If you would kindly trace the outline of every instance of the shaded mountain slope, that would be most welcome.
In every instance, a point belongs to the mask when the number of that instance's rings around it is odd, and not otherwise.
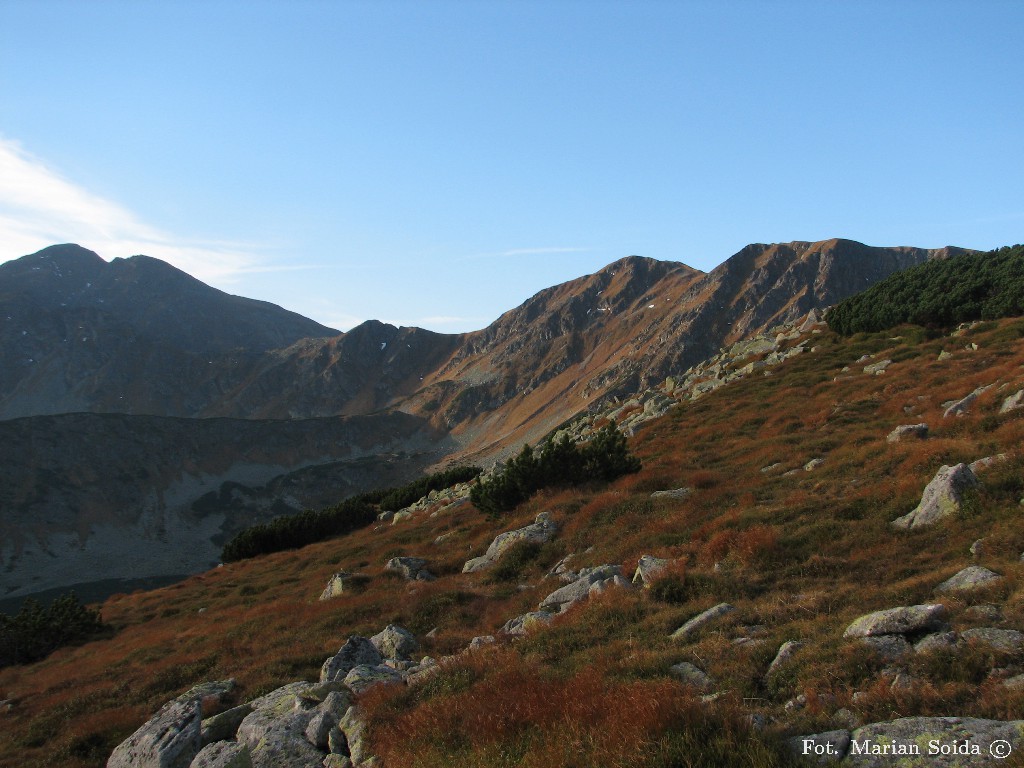
[[[1012,683],[1024,669],[1024,571],[1020,511],[1024,409],[1001,412],[1005,399],[1024,388],[1024,320],[977,324],[939,337],[912,326],[846,340],[819,328],[791,341],[808,349],[776,367],[735,380],[644,425],[629,444],[645,464],[640,473],[603,485],[542,492],[500,521],[489,521],[468,505],[427,504],[410,518],[290,552],[227,565],[158,591],[113,597],[101,609],[114,634],[26,667],[0,670],[0,694],[11,702],[0,747],[0,764],[35,768],[59,759],[66,768],[94,768],[168,700],[202,681],[235,678],[240,688],[228,707],[299,679],[318,680],[322,663],[353,635],[369,637],[391,623],[407,628],[441,669],[413,685],[380,686],[358,698],[370,725],[366,745],[388,765],[493,765],[506,758],[538,766],[657,768],[664,765],[795,766],[784,739],[910,716],[955,716],[1015,720],[1024,705],[1024,690]],[[516,640],[500,632],[507,621],[534,609],[564,582],[550,572],[571,553],[570,570],[610,564],[629,576],[643,554],[672,561],[649,589],[609,586]],[[951,634],[949,646],[915,651],[900,634],[874,645],[843,634],[864,613],[941,602]],[[959,513],[927,529],[900,531],[891,522],[914,508],[941,466],[1002,455],[1006,458],[977,465],[981,483]],[[549,514],[555,537],[532,549],[522,548],[492,570],[463,574],[463,563],[485,551],[497,534],[526,526],[541,513]],[[989,568],[998,578],[979,589],[943,594],[937,587],[970,564]],[[423,557],[436,581],[408,581],[384,566],[395,556]],[[327,601],[317,597],[339,570],[362,575],[361,586]],[[688,620],[724,602],[734,609],[688,635],[671,637]],[[887,441],[896,426],[928,423],[928,437]],[[964,415],[945,417],[946,403],[984,387]],[[794,639],[805,643],[773,670],[778,649]],[[463,654],[473,638],[489,635],[498,641]],[[682,488],[691,491],[652,499],[652,492]],[[883,375],[864,368],[887,360]],[[990,638],[1014,641],[996,648]]]

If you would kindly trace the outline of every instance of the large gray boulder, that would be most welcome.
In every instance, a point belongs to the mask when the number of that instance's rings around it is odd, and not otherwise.
[[[357,665],[348,672],[344,679],[345,685],[357,695],[377,685],[404,682],[404,677],[401,672],[385,665]]]
[[[550,518],[550,513],[541,513],[535,518],[535,522],[522,528],[500,534],[491,543],[483,556],[472,558],[464,564],[463,573],[469,573],[481,571],[493,566],[510,547],[521,541],[535,542],[541,544],[551,540],[557,532],[557,527]]]
[[[922,605],[898,607],[861,616],[848,626],[844,633],[844,637],[867,637],[885,635],[895,635],[918,634],[941,629],[946,608],[941,604]]]
[[[351,636],[341,648],[338,653],[326,660],[323,665],[320,678],[321,682],[328,682],[342,680],[352,668],[358,665],[377,665],[383,661],[383,657],[377,647],[368,639],[358,636]]]
[[[621,567],[616,565],[604,565],[591,569],[586,569],[579,578],[567,585],[551,593],[540,602],[538,610],[552,612],[563,612],[573,605],[589,597],[592,585],[607,581],[612,582],[616,576],[621,577]]]
[[[384,630],[370,638],[370,642],[377,648],[384,659],[409,660],[419,648],[419,644],[414,635],[400,626],[389,624]]]
[[[732,605],[725,603],[721,603],[708,609],[694,617],[672,633],[670,637],[673,639],[688,639],[697,633],[709,624],[718,619],[735,610]]]
[[[945,592],[970,591],[994,585],[1004,578],[1000,575],[984,567],[972,565],[962,570],[939,585],[935,591],[941,593]]]
[[[385,570],[398,573],[408,580],[425,581],[433,581],[435,577],[425,568],[427,560],[415,557],[394,557],[385,564]]]
[[[891,522],[893,526],[903,529],[911,529],[931,525],[942,519],[959,513],[962,509],[964,492],[978,485],[978,478],[966,463],[960,463],[953,466],[943,466],[925,488],[920,504],[909,513]]]
[[[248,747],[252,760],[253,768],[318,768],[322,763],[325,754],[312,745],[306,737],[305,732],[316,712],[312,706],[305,708],[302,700],[291,712],[280,713],[271,708],[257,709],[243,720],[238,731],[238,741]]]
[[[232,741],[219,741],[207,745],[199,752],[191,764],[189,768],[253,768],[251,755],[247,745]]]
[[[1024,388],[1014,394],[1006,398],[1001,405],[999,412],[1001,414],[1007,413],[1020,408],[1024,406]]]
[[[107,768],[188,768],[203,746],[201,733],[202,711],[204,705],[209,706],[222,699],[234,686],[233,680],[202,683],[164,705],[153,717],[115,748],[107,763]]]

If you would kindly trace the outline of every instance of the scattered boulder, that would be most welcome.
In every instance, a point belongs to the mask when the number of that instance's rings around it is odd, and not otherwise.
[[[642,583],[645,587],[650,585],[655,577],[662,572],[670,565],[672,561],[668,559],[654,557],[649,555],[644,555],[639,558],[636,570],[632,579],[632,584]]]
[[[1004,414],[1020,408],[1024,406],[1024,389],[1022,389],[1009,397],[1005,398],[999,409],[999,414]]]
[[[890,359],[886,359],[881,361],[868,365],[863,368],[863,373],[870,375],[878,375],[883,374],[893,361]]]
[[[770,665],[766,673],[766,677],[773,675],[793,657],[797,651],[804,647],[805,643],[798,641],[787,641],[780,646],[779,650]]]
[[[966,396],[951,403],[944,412],[943,418],[956,417],[962,416],[969,412],[980,394],[984,393],[991,385],[978,388]]]
[[[673,500],[680,500],[690,496],[693,488],[685,487],[675,489],[655,491],[650,496],[651,499]]]
[[[971,606],[964,611],[964,615],[969,618],[991,622],[1001,621],[1003,617],[999,606],[992,604],[980,604]]]
[[[969,464],[970,469],[976,474],[980,471],[988,468],[1004,461],[1008,458],[1006,454],[1002,453],[996,455],[984,457]]]
[[[468,647],[469,650],[473,651],[495,643],[497,639],[492,635],[487,635],[485,636],[477,636],[472,639]]]
[[[338,572],[332,575],[319,599],[321,601],[325,601],[342,595],[346,590],[346,583],[351,581],[354,575],[346,572]]]
[[[880,636],[871,636],[859,638],[860,642],[887,661],[897,661],[911,652],[911,646],[903,635],[882,635]]]
[[[701,630],[710,623],[735,610],[732,605],[725,603],[721,603],[705,611],[694,617],[672,633],[670,637],[673,639],[688,639]]]
[[[936,592],[970,591],[989,586],[1003,579],[1003,577],[988,569],[980,566],[973,565],[965,568],[936,587]]]
[[[844,633],[844,637],[867,637],[885,635],[902,635],[923,633],[941,628],[946,608],[941,604],[926,604],[928,605],[904,606],[875,612],[861,616],[848,626]]]
[[[533,523],[520,529],[502,533],[494,539],[483,556],[471,559],[464,564],[463,573],[471,573],[486,569],[494,565],[505,551],[518,541],[527,541],[539,543],[545,543],[553,538],[558,529],[546,512],[538,515]]]
[[[320,682],[342,681],[350,670],[357,665],[365,665],[374,666],[379,664],[384,660],[377,647],[368,639],[357,636],[353,636],[348,639],[339,652],[325,661],[321,671]]]
[[[712,689],[714,685],[713,679],[704,672],[694,665],[688,662],[681,662],[672,666],[669,670],[672,675],[680,680],[685,685],[691,686],[702,692],[706,692]]]
[[[958,636],[956,632],[946,631],[926,635],[913,645],[915,653],[922,653],[939,650],[951,650],[956,648],[958,644]]]
[[[204,701],[211,703],[219,700],[234,688],[234,680],[202,683],[164,705],[151,719],[115,748],[107,763],[108,768],[187,768],[202,749],[201,732],[201,714]]]
[[[812,471],[825,463],[825,458],[817,457],[807,462],[803,467],[804,471]]]
[[[960,637],[967,642],[972,641],[989,646],[996,650],[1008,652],[1016,652],[1024,648],[1024,634],[1016,630],[992,628],[976,628],[966,630],[960,633]]]
[[[925,422],[919,424],[905,425],[897,426],[887,437],[887,442],[891,443],[900,442],[907,439],[924,439],[928,437],[929,427]]]
[[[389,624],[384,630],[370,638],[370,642],[377,648],[383,658],[388,659],[408,660],[419,649],[419,645],[414,635],[400,626]]]
[[[408,580],[425,581],[433,581],[435,577],[425,569],[427,562],[424,558],[408,557],[394,557],[385,564],[385,570],[399,573]]]
[[[920,504],[909,513],[891,522],[893,526],[903,529],[911,529],[934,524],[940,520],[960,512],[962,508],[965,491],[978,485],[977,477],[967,464],[960,463],[953,466],[943,466],[925,488]]]
[[[616,565],[604,565],[591,569],[585,569],[575,581],[551,593],[540,602],[539,611],[563,612],[576,603],[586,599],[590,594],[591,586],[597,583],[608,581],[613,583],[616,576],[621,577],[621,567]]]
[[[549,625],[555,614],[545,611],[538,611],[527,613],[510,620],[502,627],[501,632],[508,635],[515,636],[523,636],[539,626]]]

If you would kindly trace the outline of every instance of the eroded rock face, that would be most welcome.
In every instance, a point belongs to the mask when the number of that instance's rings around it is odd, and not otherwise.
[[[221,699],[234,687],[234,680],[228,680],[201,684],[164,705],[158,713],[115,749],[107,763],[107,768],[188,768],[202,747],[201,727],[203,702],[213,703]]]
[[[941,604],[922,605],[898,607],[861,616],[848,626],[844,633],[844,637],[867,637],[885,635],[897,635],[916,634],[941,629],[946,608]]]
[[[219,741],[210,744],[203,748],[192,762],[189,768],[253,768],[251,755],[248,746],[239,742],[225,741]]]
[[[934,524],[938,521],[962,511],[964,492],[978,485],[978,478],[966,463],[960,463],[953,466],[943,466],[925,488],[920,503],[913,511],[893,521],[891,525],[903,529],[910,529]]]

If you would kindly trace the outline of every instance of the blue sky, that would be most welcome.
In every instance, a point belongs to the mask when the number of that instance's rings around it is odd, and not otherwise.
[[[479,329],[542,288],[589,273],[625,255],[639,254],[709,270],[748,243],[847,237],[874,245],[991,247],[1024,241],[1024,66],[1018,48],[1024,33],[1022,2],[806,2],[528,1],[338,2],[194,2],[3,0],[0,4],[0,262],[57,242],[79,242],[107,259],[141,253],[163,258],[218,288],[273,302],[343,330],[369,318],[451,332]]]

